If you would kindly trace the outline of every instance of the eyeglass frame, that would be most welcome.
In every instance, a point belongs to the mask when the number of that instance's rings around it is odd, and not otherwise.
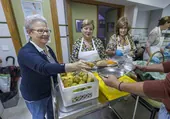
[[[41,35],[44,34],[45,31],[48,35],[49,34],[52,32],[49,28],[47,33],[47,30],[41,29],[31,29],[32,31],[36,31],[37,33]],[[37,30],[43,30],[43,32],[41,33]]]

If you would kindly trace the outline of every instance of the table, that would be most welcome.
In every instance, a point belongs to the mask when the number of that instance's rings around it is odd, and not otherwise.
[[[59,91],[57,88],[55,98],[53,94],[53,97],[54,111],[55,115],[55,119],[74,119],[81,116],[88,114],[98,109],[104,108],[107,107],[111,109],[116,115],[119,119],[122,119],[120,115],[117,113],[115,109],[110,106],[111,105],[115,104],[120,98],[110,101],[108,101],[104,95],[100,92],[99,93],[99,97],[95,99],[90,100],[85,102],[74,105],[73,106],[65,107],[64,106],[62,102],[62,99]]]

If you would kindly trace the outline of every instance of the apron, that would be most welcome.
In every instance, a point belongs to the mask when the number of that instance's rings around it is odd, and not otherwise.
[[[97,50],[96,49],[93,39],[92,40],[92,44],[94,48],[94,50],[88,51],[81,51],[82,49],[82,47],[84,39],[83,37],[82,39],[79,51],[78,55],[78,59],[90,62],[94,62],[95,61],[100,60],[100,58]]]
[[[122,52],[125,56],[126,54],[128,55],[129,52],[130,52],[131,49],[131,46],[129,40],[127,40],[128,41],[128,45],[125,46],[119,46],[117,45],[117,50],[121,50]],[[120,38],[118,37],[118,41],[120,41]],[[126,37],[126,39],[128,38]],[[118,43],[117,44],[118,44]]]
[[[154,52],[160,51],[160,49],[163,43],[164,39],[164,37],[160,37],[159,39],[159,43],[157,45],[153,46],[150,47],[150,50],[151,54],[156,53]],[[148,60],[149,58],[149,56],[146,50],[145,51],[143,57],[144,60]],[[153,56],[161,57],[161,54],[159,53],[158,53]]]

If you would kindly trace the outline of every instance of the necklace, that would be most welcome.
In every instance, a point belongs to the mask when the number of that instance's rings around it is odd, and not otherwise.
[[[85,40],[84,39],[84,43],[87,48],[92,48],[92,42],[89,42]]]
[[[119,36],[119,38],[120,48],[121,46],[123,50],[124,49],[124,45],[125,46],[128,44],[127,39],[127,37],[123,37],[125,38]]]

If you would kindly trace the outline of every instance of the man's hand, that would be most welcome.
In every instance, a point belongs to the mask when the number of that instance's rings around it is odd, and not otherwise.
[[[117,88],[118,88],[119,83],[120,83],[117,78],[113,75],[109,75],[109,77],[107,78],[102,77],[104,78],[102,78],[106,85],[110,87]]]
[[[135,69],[138,69],[145,72],[146,71],[146,67],[144,66],[135,65]]]

